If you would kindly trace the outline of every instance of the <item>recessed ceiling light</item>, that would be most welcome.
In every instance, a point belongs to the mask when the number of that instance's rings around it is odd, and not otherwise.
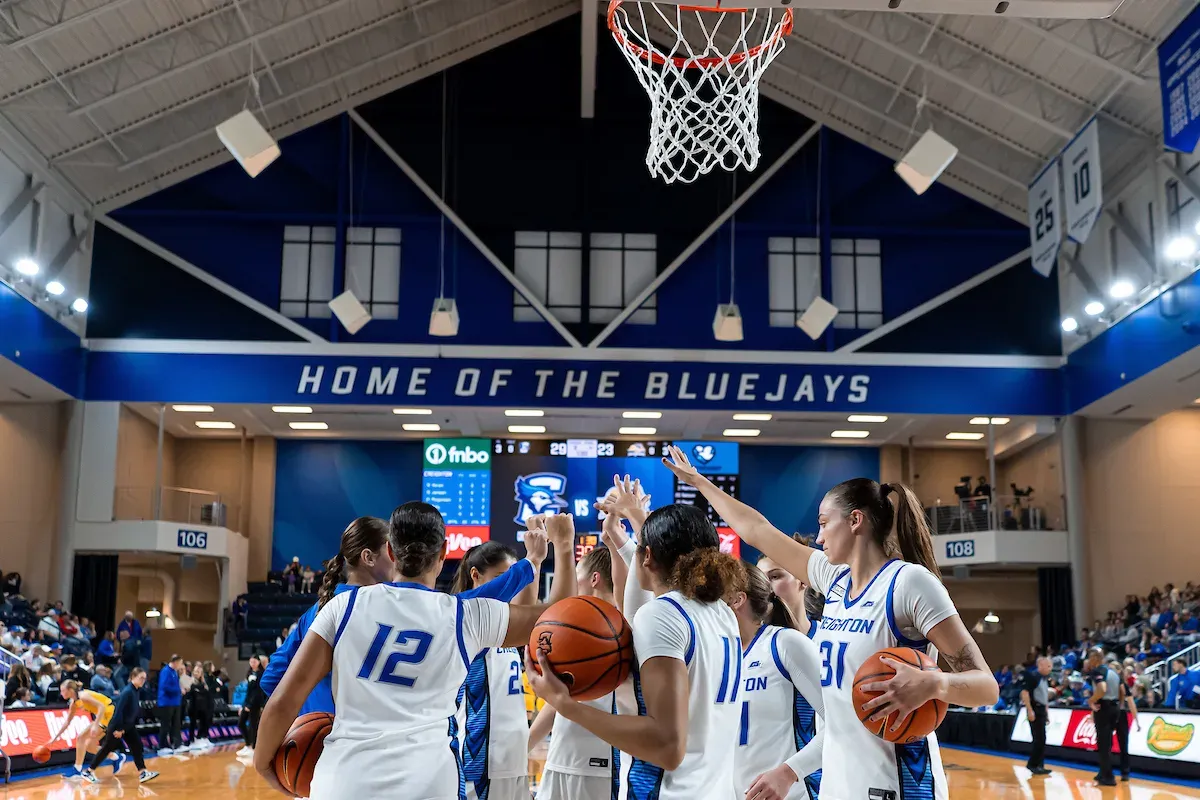
[[[192,413],[210,413],[214,411],[214,407],[210,405],[188,404],[178,404],[172,406],[172,409],[177,412]]]
[[[50,280],[45,287],[48,293],[55,296],[62,295],[65,291],[65,287],[59,280]]]
[[[235,429],[236,425],[232,422],[228,421],[199,420],[195,422],[196,427],[203,429]]]
[[[964,432],[952,432],[947,434],[945,438],[949,440],[974,441],[984,438],[984,433]]]
[[[84,313],[88,310],[89,306],[88,302],[83,298],[76,298],[71,305],[72,310],[80,314]]]
[[[760,435],[761,431],[758,429],[746,429],[731,428],[723,430],[723,436],[730,437],[755,437]]]
[[[545,426],[539,425],[508,425],[508,433],[527,434],[542,434],[546,432]]]
[[[618,432],[622,435],[638,435],[653,436],[657,432],[655,427],[625,426],[627,427],[620,427]]]
[[[40,270],[39,265],[31,259],[27,258],[21,258],[16,261],[15,266],[18,272],[24,275],[29,276],[37,275]]]
[[[626,419],[660,419],[662,416],[662,412],[656,411],[624,411],[621,416]]]
[[[1127,280],[1119,280],[1110,285],[1110,296],[1116,299],[1125,299],[1132,296],[1136,290],[1133,284]]]
[[[402,426],[403,430],[413,432],[436,432],[441,430],[440,425],[436,423],[404,423]]]
[[[847,421],[853,423],[882,423],[888,421],[888,416],[884,415],[856,414],[848,415]]]
[[[1084,306],[1084,312],[1090,316],[1096,316],[1102,313],[1105,309],[1103,303],[1096,301],[1091,301]]]
[[[272,406],[272,411],[281,414],[309,414],[313,412],[313,408],[306,406]]]
[[[1067,317],[1062,320],[1061,325],[1062,331],[1070,333],[1076,331],[1079,326],[1078,321],[1073,317]]]
[[[830,434],[831,438],[838,438],[861,439],[869,437],[870,433],[869,431],[861,430],[835,430]]]
[[[738,421],[772,421],[773,415],[769,413],[738,413],[733,415],[733,420]]]
[[[1010,423],[1010,418],[1006,417],[975,417],[970,420],[970,424],[975,425],[986,425],[990,423],[994,425],[1004,425]]]
[[[504,411],[506,417],[543,417],[545,413],[543,410],[535,409],[508,409]]]
[[[392,413],[396,415],[423,416],[432,415],[432,409],[420,408],[393,408]]]
[[[294,430],[327,430],[329,426],[324,422],[290,422],[289,427]]]

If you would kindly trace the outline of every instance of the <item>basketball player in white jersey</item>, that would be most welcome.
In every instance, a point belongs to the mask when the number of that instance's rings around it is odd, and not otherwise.
[[[760,776],[772,770],[779,770],[776,780],[789,780],[795,783],[786,795],[787,800],[818,800],[824,731],[818,731],[817,716],[823,714],[820,684],[820,667],[816,645],[797,629],[788,607],[772,591],[770,582],[760,569],[745,563],[746,583],[744,591],[737,594],[730,603],[738,620],[743,646],[743,682],[738,744],[735,754],[736,784],[739,796],[754,800],[767,795],[753,787]]]
[[[736,617],[722,598],[741,590],[745,575],[735,559],[719,552],[719,537],[704,511],[696,507],[673,504],[653,511],[642,525],[631,582],[650,587],[655,597],[637,611],[632,622],[636,660],[635,687],[639,715],[614,715],[572,699],[565,684],[553,675],[543,653],[538,653],[542,674],[529,670],[530,685],[563,717],[583,727],[634,759],[627,779],[629,800],[738,800],[734,784],[734,760],[741,695],[741,647]]]
[[[545,606],[518,606],[481,598],[464,599],[434,591],[446,553],[445,528],[439,512],[429,504],[413,502],[398,507],[391,517],[392,536],[383,557],[396,563],[401,582],[353,588],[328,602],[318,614],[292,663],[263,711],[254,766],[273,788],[287,795],[275,775],[272,761],[309,692],[330,670],[337,715],[314,773],[310,796],[313,800],[342,800],[346,798],[408,797],[429,800],[459,800],[465,793],[460,751],[454,728],[457,697],[472,660],[485,648],[524,644]]]
[[[941,652],[950,672],[928,672],[888,659],[897,672],[893,678],[863,685],[864,690],[882,693],[863,706],[878,720],[896,712],[892,729],[902,728],[909,714],[932,698],[968,708],[994,704],[999,696],[996,681],[941,583],[927,523],[918,499],[909,487],[861,478],[844,482],[830,490],[819,506],[819,551],[803,545],[775,528],[762,514],[726,494],[694,469],[680,450],[671,447],[671,458],[663,461],[680,479],[697,488],[742,539],[794,575],[807,575],[809,584],[827,599],[816,640],[821,657],[821,679],[828,746],[822,757],[822,800],[946,800],[947,788],[935,735],[909,745],[892,745],[870,734],[859,720],[852,702],[852,685],[858,666],[880,649],[900,645],[923,649],[935,658]],[[785,797],[789,787],[772,786],[766,798]]]
[[[550,741],[542,777],[538,787],[537,800],[617,800],[621,781],[629,766],[622,761],[618,750],[575,723],[557,714],[551,705],[546,705],[530,727],[530,747],[540,743],[549,732]],[[578,596],[590,596],[614,605],[612,577],[612,554],[608,548],[595,548],[581,560],[576,570]],[[627,683],[617,690],[587,704],[594,708],[613,713],[637,714],[631,685]]]
[[[805,605],[806,583],[785,570],[765,556],[759,559],[757,566],[767,577],[772,591],[787,608],[795,624],[796,629],[811,639],[816,629],[806,613]]]
[[[529,726],[523,684],[523,661],[519,647],[487,648],[472,661],[460,695],[458,722],[461,733],[463,768],[466,785],[466,800],[529,800],[528,759]],[[532,515],[526,523],[532,528],[553,531],[555,572],[566,579],[556,582],[547,603],[552,604],[573,594],[575,561],[573,518],[569,515]],[[516,555],[507,546],[497,542],[488,542],[470,549],[460,564],[453,589],[456,594],[476,589],[509,569],[516,560]],[[537,580],[532,584],[513,601],[531,605],[537,598]]]

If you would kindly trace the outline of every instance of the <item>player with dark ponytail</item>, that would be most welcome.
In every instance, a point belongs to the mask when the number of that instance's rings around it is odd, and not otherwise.
[[[268,698],[276,688],[294,657],[318,612],[338,594],[349,590],[354,586],[363,586],[395,580],[397,573],[395,551],[391,543],[391,530],[388,521],[373,517],[360,517],[351,522],[342,533],[338,553],[325,563],[325,572],[318,594],[318,602],[309,608],[297,621],[293,630],[272,656],[260,680],[260,687]],[[332,688],[328,675],[317,686],[304,703],[301,713],[319,711],[334,712]]]
[[[695,469],[681,450],[672,447],[665,463],[680,480],[696,488],[741,538],[791,574],[802,577],[826,599],[815,640],[822,656],[821,677],[827,736],[839,746],[825,750],[822,765],[822,793],[829,797],[864,797],[875,792],[902,797],[912,793],[938,800],[946,799],[946,783],[935,735],[910,744],[892,745],[870,733],[860,721],[852,700],[852,684],[858,667],[882,648],[905,646],[941,653],[950,671],[923,671],[892,659],[884,660],[897,671],[893,678],[862,684],[863,691],[878,694],[862,706],[876,721],[893,715],[892,730],[900,728],[910,713],[934,698],[967,708],[994,704],[998,697],[997,683],[941,581],[933,550],[931,533],[916,495],[907,486],[857,478],[840,483],[825,494],[818,511],[820,551],[792,539],[756,510],[728,495]],[[906,776],[906,764],[928,764],[920,773]]]
[[[637,669],[634,676],[638,715],[615,715],[572,699],[541,653],[541,675],[528,671],[533,690],[565,717],[634,759],[627,779],[630,797],[664,800],[735,800],[734,761],[741,705],[741,645],[737,619],[724,599],[744,591],[745,573],[737,560],[719,551],[719,536],[703,510],[694,506],[672,504],[651,512],[640,527],[640,544],[626,543],[619,554],[633,563],[626,588],[625,614],[632,617]],[[640,513],[640,502],[628,481],[615,497],[603,503],[605,514]],[[643,585],[655,596],[634,612],[630,599],[640,596]]]
[[[759,797],[758,788],[768,784],[787,800],[818,800],[824,734],[817,731],[816,717],[823,712],[820,684],[820,662],[816,645],[798,630],[787,605],[773,592],[767,576],[756,566],[744,564],[745,588],[729,600],[738,620],[742,643],[743,701],[735,760],[737,797]],[[759,781],[768,772],[770,778]]]

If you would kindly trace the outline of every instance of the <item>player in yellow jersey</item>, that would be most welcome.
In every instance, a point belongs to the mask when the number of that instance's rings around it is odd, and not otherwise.
[[[77,714],[85,713],[92,716],[92,724],[77,737],[75,771],[71,778],[78,779],[82,776],[84,762],[88,752],[95,752],[113,717],[114,705],[112,699],[98,692],[82,688],[78,681],[68,680],[61,684],[60,691],[63,699],[70,701],[67,716],[62,726],[47,746],[62,737],[69,729],[71,719]],[[113,753],[114,775],[126,761],[124,752]]]

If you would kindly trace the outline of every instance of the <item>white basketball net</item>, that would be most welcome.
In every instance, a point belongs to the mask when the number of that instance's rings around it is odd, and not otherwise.
[[[789,9],[762,8],[748,9],[701,8],[660,3],[611,0],[608,13],[609,28],[651,100],[651,124],[646,162],[651,174],[670,182],[692,182],[718,165],[731,172],[740,166],[754,170],[760,157],[758,134],[759,100],[758,84],[763,73],[782,48],[792,28],[793,12]],[[656,45],[656,41],[674,41],[669,47]]]

